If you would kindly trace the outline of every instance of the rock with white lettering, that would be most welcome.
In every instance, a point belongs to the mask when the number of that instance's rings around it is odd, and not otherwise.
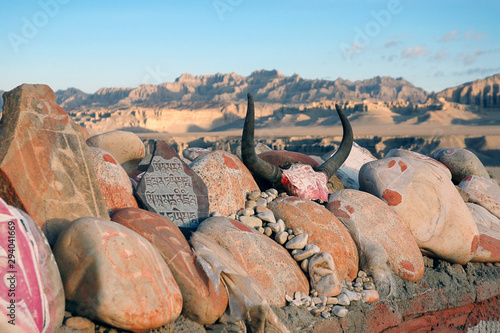
[[[475,253],[474,258],[470,261],[485,262],[500,262],[500,220],[483,207],[472,203],[466,203],[477,225],[480,235],[479,246]]]
[[[451,179],[452,177],[451,172],[447,166],[436,160],[428,156],[412,151],[401,149],[391,149],[385,156],[385,158],[394,157],[400,157],[420,160],[424,161],[437,168],[441,170]]]
[[[126,208],[117,211],[112,216],[112,220],[133,230],[144,237],[156,247],[168,265],[183,295],[183,307],[182,314],[192,320],[204,325],[213,324],[224,312],[228,303],[228,297],[223,283],[217,292],[213,284],[197,261],[190,246],[177,226],[167,218],[155,213],[136,208]]]
[[[402,219],[412,234],[423,253],[455,263],[464,264],[471,260],[479,244],[479,233],[473,218],[467,207],[452,182],[443,172],[423,161],[404,158],[389,158],[367,163],[361,168],[359,178],[361,189],[378,197],[386,202]]]
[[[500,218],[500,187],[497,182],[489,178],[475,175],[466,177],[459,183],[458,187],[467,193],[469,202],[472,202],[482,206],[498,218]]]
[[[185,163],[180,158],[174,149],[164,141],[157,141],[151,161],[146,172],[141,178],[137,187],[136,194],[142,205],[148,210],[167,217],[179,227],[186,228],[196,228],[202,220],[209,216],[209,203],[207,187],[202,179]]]
[[[170,270],[158,251],[146,239],[135,232],[117,223],[101,219],[88,217],[78,219],[69,225],[60,235],[54,248],[54,254],[60,270],[65,292],[68,310],[72,313],[93,320],[97,320],[118,328],[136,331],[160,327],[176,319],[181,314],[183,298]]]
[[[309,283],[298,264],[283,247],[268,237],[238,221],[225,217],[212,217],[202,222],[197,231],[210,238],[228,251],[241,266],[260,286],[269,304],[280,307],[287,305],[285,295],[291,295],[297,291],[309,293]]]
[[[145,156],[145,146],[141,139],[134,133],[126,131],[117,130],[93,136],[86,141],[89,146],[101,148],[109,152],[122,166],[127,173],[130,174],[136,170],[139,164]]]
[[[317,246],[321,251],[330,253],[334,259],[337,270],[341,279],[352,281],[357,276],[359,259],[358,254],[358,250],[349,232],[343,224],[336,218],[334,214],[321,205],[307,199],[301,199],[297,197],[289,196],[276,199],[269,204],[268,208],[272,210],[275,215],[276,219],[282,219],[288,228],[302,227],[303,231],[308,234],[308,244]]]
[[[445,149],[439,149],[432,154],[432,157],[445,165],[452,172],[452,179],[455,184],[459,183],[466,177],[472,175],[476,175],[489,178],[488,173],[484,166],[477,156],[469,150],[461,148],[447,148]]]
[[[90,216],[109,218],[103,196],[94,171],[89,160],[89,150],[78,126],[61,107],[57,105],[54,92],[47,85],[31,85],[25,84],[3,94],[5,102],[0,127],[0,187],[0,195],[8,203],[23,210],[34,219],[46,234],[51,245],[55,241],[58,233],[63,227],[79,217]]]
[[[250,172],[237,156],[221,151],[216,151],[203,156],[191,163],[191,167],[204,181],[208,189],[209,205],[209,209],[210,213],[218,212],[223,215],[227,216],[236,212],[244,208],[247,194],[259,189],[259,188]]]
[[[403,279],[415,282],[419,280],[424,274],[424,264],[421,252],[414,238],[399,215],[392,210],[385,202],[373,195],[365,192],[347,189],[338,191],[330,195],[327,208],[338,217],[350,219],[357,225],[364,236],[383,247],[387,253],[389,259],[389,263],[394,273]]]
[[[65,308],[64,291],[58,268],[49,245],[39,226],[25,213],[7,204],[0,198],[0,253],[0,275],[2,279],[0,286],[0,304],[2,304],[2,311],[0,311],[0,332],[54,332],[62,324]],[[11,331],[14,327],[19,330]]]
[[[126,172],[122,167],[110,153],[100,148],[89,147],[90,155],[90,160],[94,168],[100,187],[105,199],[108,211],[113,212],[119,209],[129,207],[138,207],[135,199],[133,195],[133,191],[131,182]]]

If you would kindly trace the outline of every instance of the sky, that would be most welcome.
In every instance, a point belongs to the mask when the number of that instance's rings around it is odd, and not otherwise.
[[[3,1],[0,22],[0,90],[10,90],[23,83],[47,83],[54,91],[74,87],[91,94],[103,87],[136,87],[141,84],[156,84],[173,81],[183,73],[198,75],[233,72],[246,76],[259,69],[277,70],[286,75],[299,74],[302,78],[335,80],[340,77],[352,81],[381,76],[401,77],[428,91],[438,91],[500,72],[500,1],[426,0],[361,0],[357,1],[323,0],[206,0],[162,1],[94,0]]]

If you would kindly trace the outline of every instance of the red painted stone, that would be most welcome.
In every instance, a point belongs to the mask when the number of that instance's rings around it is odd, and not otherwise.
[[[133,230],[144,237],[156,247],[168,265],[183,295],[183,309],[182,314],[192,320],[204,325],[209,325],[213,323],[224,313],[228,303],[227,292],[222,284],[218,294],[202,268],[197,262],[190,246],[177,226],[167,218],[151,212],[136,208],[127,208],[116,211],[112,216],[112,220]]]
[[[319,199],[324,201],[328,200],[329,191],[327,187],[327,173],[314,171],[311,166],[303,164],[294,164],[288,169],[283,170],[283,175],[281,183],[289,195],[295,196],[302,198],[314,200]]]
[[[286,305],[285,294],[292,295],[297,291],[309,293],[309,282],[295,260],[290,255],[286,249],[268,237],[255,230],[250,229],[239,222],[225,217],[211,217],[201,223],[197,231],[207,236],[231,253],[236,261],[260,286],[269,304],[281,307]]]
[[[479,239],[479,245],[472,260],[472,261],[483,262],[500,262],[500,220],[483,207],[472,203],[467,203],[467,206],[471,212],[477,225],[480,234]]]
[[[247,194],[255,190],[259,190],[259,188],[250,172],[244,165],[239,158],[226,152],[220,151],[216,151],[203,156],[191,163],[191,168],[203,179],[208,189],[209,209],[209,213],[218,212],[224,215],[229,215],[244,207]],[[230,164],[227,159],[232,161]],[[227,167],[229,163],[231,167]]]
[[[8,205],[0,198],[0,234],[4,236],[0,237],[0,276],[2,276],[2,283],[0,283],[0,303],[2,307],[0,314],[0,332],[10,332],[14,328],[27,332],[54,332],[62,323],[65,309],[64,292],[58,268],[49,245],[39,226],[27,215]]]
[[[132,185],[126,172],[114,158],[114,157],[104,150],[99,148],[89,147],[90,153],[90,161],[94,168],[100,187],[105,199],[108,211],[113,212],[119,209],[129,207],[138,207],[137,203],[133,195]]]
[[[440,168],[433,166],[429,162],[416,159],[396,157],[367,163],[360,170],[359,178],[361,189],[382,199],[399,215],[412,234],[422,252],[451,262],[464,264],[471,260],[477,247],[479,234],[473,218],[462,198],[451,181]],[[402,161],[407,168],[395,167],[401,165]],[[390,163],[394,167],[389,167]]]
[[[386,159],[394,157],[400,157],[405,158],[414,159],[426,162],[444,172],[447,178],[451,179],[452,176],[450,171],[445,165],[438,161],[432,158],[422,154],[412,151],[401,149],[391,149],[385,156]]]
[[[312,201],[289,196],[291,197],[283,197],[269,203],[268,208],[272,210],[275,215],[276,219],[283,219],[287,228],[294,228],[300,225],[308,236],[308,243],[313,244],[318,246],[322,252],[327,252],[331,254],[335,262],[340,278],[346,280],[352,281],[357,276],[359,259],[357,248],[348,231],[342,223],[329,211],[324,207]]]
[[[70,224],[60,235],[54,248],[54,254],[60,270],[65,291],[68,310],[74,314],[94,320],[100,321],[118,328],[136,331],[160,327],[176,319],[181,314],[183,298],[170,270],[158,251],[143,237],[131,230],[117,223],[101,219],[88,217],[79,219]]]
[[[65,111],[56,104],[56,96],[47,85],[29,85],[25,84],[3,94],[5,101],[0,129],[0,184],[0,194],[8,203],[21,209],[29,214],[46,233],[47,231],[47,222],[63,226],[82,216],[92,216],[109,218],[104,200],[94,171],[89,161],[89,151],[78,125],[74,123]]]
[[[421,279],[424,273],[424,264],[422,255],[414,238],[402,220],[388,205],[378,198],[368,193],[354,190],[341,190],[330,195],[329,202],[326,208],[339,217],[346,217],[354,221],[361,231],[364,236],[382,246],[386,251],[389,257],[389,263],[394,273],[403,279],[415,282]]]

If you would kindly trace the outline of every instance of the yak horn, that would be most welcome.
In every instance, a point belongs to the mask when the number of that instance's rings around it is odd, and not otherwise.
[[[252,95],[248,92],[248,107],[244,125],[241,146],[241,151],[243,163],[252,173],[274,184],[280,182],[282,178],[282,171],[277,167],[269,163],[262,160],[256,155],[254,145],[255,147],[254,138],[255,116],[254,102]]]
[[[340,146],[333,156],[332,156],[320,166],[316,168],[316,171],[322,171],[326,173],[329,179],[337,171],[347,158],[349,156],[353,143],[353,134],[351,126],[347,118],[338,105],[336,104],[335,106],[342,123],[343,131],[343,137]]]

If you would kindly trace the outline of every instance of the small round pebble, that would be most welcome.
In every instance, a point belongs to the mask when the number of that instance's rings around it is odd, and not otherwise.
[[[489,267],[493,267],[493,263],[489,262],[485,264],[487,265],[485,266]]]
[[[346,306],[350,305],[350,301],[348,296],[344,293],[341,293],[341,294],[337,296],[339,306],[340,305]]]
[[[260,227],[256,228],[260,233],[264,234],[264,228],[263,227]]]
[[[328,312],[323,312],[325,311],[321,312],[321,316],[326,319],[327,318],[328,318],[332,315]]]
[[[500,262],[496,262],[494,265],[497,267],[500,267]]]
[[[270,227],[266,226],[265,228],[264,226],[264,234],[269,237],[272,235],[272,229]]]
[[[315,308],[311,310],[311,314],[315,317],[319,317],[321,315],[321,311],[318,309]]]
[[[95,326],[93,322],[86,318],[76,316],[78,317],[72,317],[68,318],[65,322],[65,326],[66,326],[73,329],[80,330],[87,332],[93,331],[95,328]]]
[[[366,278],[367,277],[367,273],[361,270],[359,271],[358,272],[358,277],[362,278]]]
[[[267,198],[269,195],[265,192],[261,192],[261,193],[260,197],[263,198]]]
[[[345,308],[337,305],[332,308],[332,314],[336,315],[337,317],[341,317],[341,318],[346,316],[348,312],[349,311]]]
[[[270,212],[272,211],[268,208],[264,206],[257,206],[255,207],[255,211],[258,215],[258,213],[266,212]]]
[[[293,235],[288,235],[287,239],[288,241],[294,238],[296,236],[292,234]]]
[[[261,198],[261,192],[257,190],[256,190],[249,193],[248,198],[248,200],[252,200],[255,201]]]
[[[365,283],[363,286],[364,289],[367,290],[371,290],[375,289],[375,287],[373,283]]]
[[[257,206],[267,206],[267,202],[268,203],[266,199],[261,198],[259,199],[258,199],[256,203],[257,203]]]
[[[293,233],[294,235],[298,235],[304,233],[304,230],[302,226],[297,226],[293,228]]]
[[[284,232],[280,232],[275,235],[275,241],[281,245],[282,245],[287,241],[288,233]]]
[[[294,234],[293,233],[293,229],[290,228],[285,231],[290,235]]]
[[[327,297],[327,301],[326,304],[329,305],[337,305],[338,303],[338,299],[335,297]]]
[[[300,264],[300,266],[304,273],[307,273],[308,271],[308,265],[309,261],[308,259],[304,259]]]
[[[256,201],[250,200],[249,200],[245,202],[245,208],[248,209],[253,209],[258,206],[257,205]]]

